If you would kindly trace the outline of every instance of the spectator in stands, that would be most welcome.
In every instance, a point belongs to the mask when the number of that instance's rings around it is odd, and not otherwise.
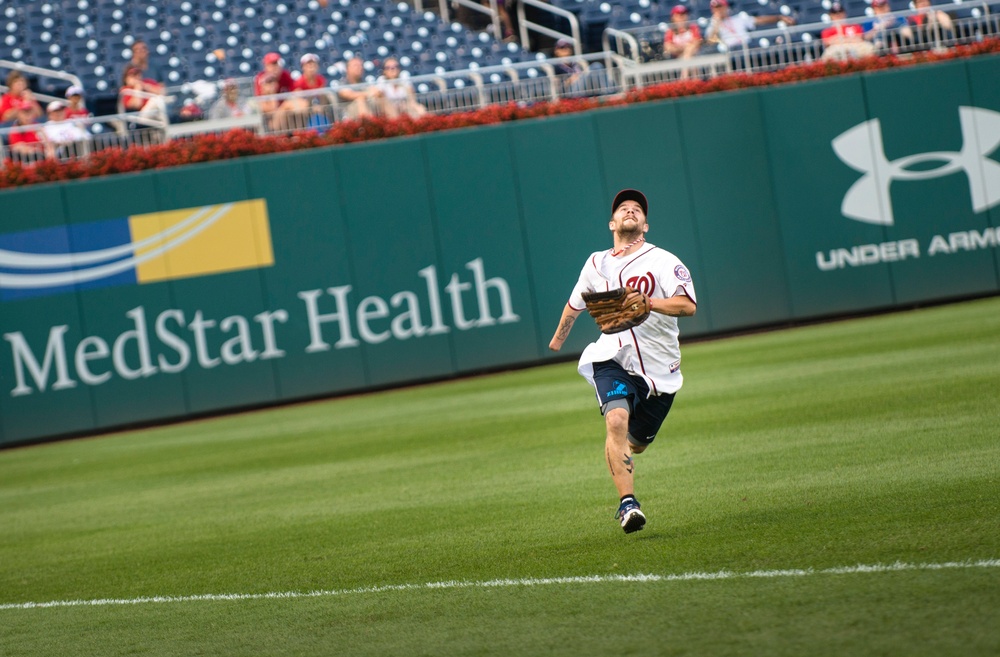
[[[274,112],[271,118],[273,130],[299,129],[307,127],[314,109],[318,117],[325,117],[324,107],[329,105],[331,101],[328,96],[313,93],[305,96],[295,96],[285,99]],[[293,91],[304,92],[312,92],[327,88],[326,78],[319,73],[319,57],[311,52],[300,57],[301,73],[293,84]]]
[[[47,120],[43,126],[43,134],[47,142],[53,146],[57,155],[63,156],[80,154],[80,146],[89,140],[89,135],[82,127],[68,118],[68,104],[63,101],[57,100],[50,102],[47,106]]]
[[[11,132],[8,137],[8,144],[10,151],[20,159],[31,161],[45,157],[50,157],[54,155],[54,151],[43,135],[39,131],[32,129]],[[25,100],[18,100],[13,107],[16,114],[13,127],[30,126],[37,124],[35,112],[35,103]]]
[[[906,19],[912,32],[909,38],[913,43],[937,47],[942,47],[942,42],[954,33],[954,17],[947,12],[932,7],[931,0],[913,0],[914,10],[918,13]]]
[[[501,38],[504,43],[517,42],[517,34],[512,17],[512,12],[516,11],[516,3],[512,0],[497,0],[497,10],[501,25],[502,34]],[[489,0],[481,0],[481,4],[489,8]]]
[[[864,24],[864,38],[870,42],[877,53],[899,53],[901,39],[904,35],[903,30],[909,31],[903,18],[892,14],[889,0],[872,0],[873,18]]]
[[[130,67],[125,71],[119,95],[119,109],[124,112],[138,112],[141,116],[167,121],[166,105],[162,96],[163,87],[156,83],[145,80],[142,76],[142,71],[136,67]]]
[[[685,5],[677,4],[671,11],[671,24],[664,35],[663,53],[673,59],[690,59],[698,54],[704,42],[699,28],[697,24],[689,22],[689,10]],[[689,69],[683,69],[681,77],[686,79],[689,75]]]
[[[829,14],[831,22],[830,26],[822,30],[821,37],[824,48],[823,59],[830,60],[843,60],[868,56],[874,54],[874,46],[864,38],[864,28],[861,24],[847,22],[847,12],[841,2],[835,1],[830,5]]]
[[[347,61],[343,85],[337,92],[338,97],[347,107],[344,114],[345,118],[356,119],[371,116],[375,108],[379,104],[382,92],[377,86],[363,87],[364,63],[360,57],[355,57]]]
[[[273,52],[269,52],[263,58],[263,63],[264,69],[255,76],[254,81],[254,90],[253,92],[255,96],[266,95],[262,92],[261,83],[264,78],[269,76],[274,78],[276,82],[276,90],[271,93],[283,93],[292,92],[294,85],[294,81],[290,73],[282,66],[280,54]]]
[[[253,103],[259,113],[263,114],[265,121],[265,125],[270,131],[276,128],[273,120],[274,114],[280,106],[282,101],[273,98],[273,94],[277,94],[278,84],[279,84],[277,76],[267,75],[259,80],[259,97],[254,98]]]
[[[124,80],[124,74],[130,69],[134,68],[139,70],[142,79],[147,88],[153,93],[163,94],[165,90],[162,82],[165,78],[162,76],[160,71],[149,62],[149,48],[143,39],[136,39],[131,47],[132,55],[131,59],[121,67],[121,76]]]
[[[572,59],[575,51],[572,42],[563,38],[557,41],[553,50],[553,57],[560,60],[554,64],[554,69],[561,82],[562,94],[568,96],[581,96],[596,93],[600,93],[604,85],[604,77],[603,66],[599,63],[592,63],[588,69],[584,62],[578,59]]]
[[[564,94],[575,94],[581,91],[582,80],[586,72],[581,62],[574,59],[566,59],[574,56],[574,48],[572,42],[562,37],[555,44],[553,50],[553,57],[557,59],[563,59],[554,65],[555,73],[559,76]]]
[[[81,86],[73,85],[68,88],[65,95],[68,103],[66,111],[68,118],[86,118],[92,116],[91,112],[86,108],[84,101],[84,91]]]
[[[381,114],[389,118],[396,118],[402,115],[417,117],[424,115],[427,111],[425,107],[417,101],[413,87],[407,80],[400,78],[401,67],[398,60],[394,57],[389,57],[383,62],[382,75],[376,84],[381,91],[379,106]]]
[[[242,98],[239,85],[237,81],[233,79],[227,79],[223,85],[221,96],[213,105],[209,112],[209,119],[220,119],[244,116],[255,113],[252,107],[245,99]]]
[[[0,127],[7,127],[17,123],[22,104],[27,104],[30,109],[31,119],[39,119],[42,115],[42,108],[35,98],[24,75],[18,71],[12,70],[7,77],[7,84],[8,90],[0,99]]]
[[[319,64],[320,60],[317,54],[307,53],[301,57],[300,62],[301,70],[301,74],[294,84],[293,89],[297,91],[305,91],[321,89],[326,87],[327,83],[326,79],[319,71]]]
[[[794,24],[794,19],[780,14],[754,17],[743,12],[736,15],[730,15],[728,0],[710,0],[710,6],[712,17],[706,32],[706,42],[710,44],[724,44],[729,51],[745,47],[749,42],[749,31],[761,26],[783,22],[788,25]]]

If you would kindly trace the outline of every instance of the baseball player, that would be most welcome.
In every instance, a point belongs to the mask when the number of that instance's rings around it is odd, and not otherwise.
[[[696,295],[689,271],[676,256],[645,241],[648,205],[646,197],[636,189],[624,189],[615,196],[609,226],[614,238],[614,248],[593,253],[586,261],[549,345],[556,352],[562,347],[576,319],[587,308],[605,332],[585,349],[579,361],[578,372],[594,387],[606,426],[605,455],[612,478],[620,496],[620,505],[616,516],[626,534],[643,529],[646,519],[634,494],[634,455],[642,452],[651,444],[670,409],[675,395],[682,385],[677,317],[693,316],[696,311]],[[644,304],[648,318],[624,330],[608,327],[613,321],[600,317],[584,297],[619,288],[630,289],[617,312],[628,314]]]

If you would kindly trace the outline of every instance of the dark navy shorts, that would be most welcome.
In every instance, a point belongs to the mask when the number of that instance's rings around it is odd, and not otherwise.
[[[644,379],[637,375],[629,374],[617,361],[594,362],[594,380],[602,414],[613,408],[625,408],[629,413],[628,438],[633,444],[647,445],[652,442],[671,408],[675,393],[666,393],[647,397],[649,389]]]

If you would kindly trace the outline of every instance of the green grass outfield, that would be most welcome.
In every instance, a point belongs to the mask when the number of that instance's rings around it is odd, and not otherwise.
[[[0,656],[47,655],[957,655],[1000,655],[1000,297],[966,303],[687,345],[683,364],[687,381],[656,444],[637,459],[637,494],[649,519],[645,531],[625,537],[612,517],[618,502],[603,457],[603,425],[588,386],[568,364],[0,452]]]

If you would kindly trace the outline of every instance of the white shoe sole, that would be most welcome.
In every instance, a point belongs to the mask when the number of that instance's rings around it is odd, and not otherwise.
[[[621,526],[626,534],[642,530],[647,520],[641,510],[637,509],[633,509],[624,515],[621,521]]]

